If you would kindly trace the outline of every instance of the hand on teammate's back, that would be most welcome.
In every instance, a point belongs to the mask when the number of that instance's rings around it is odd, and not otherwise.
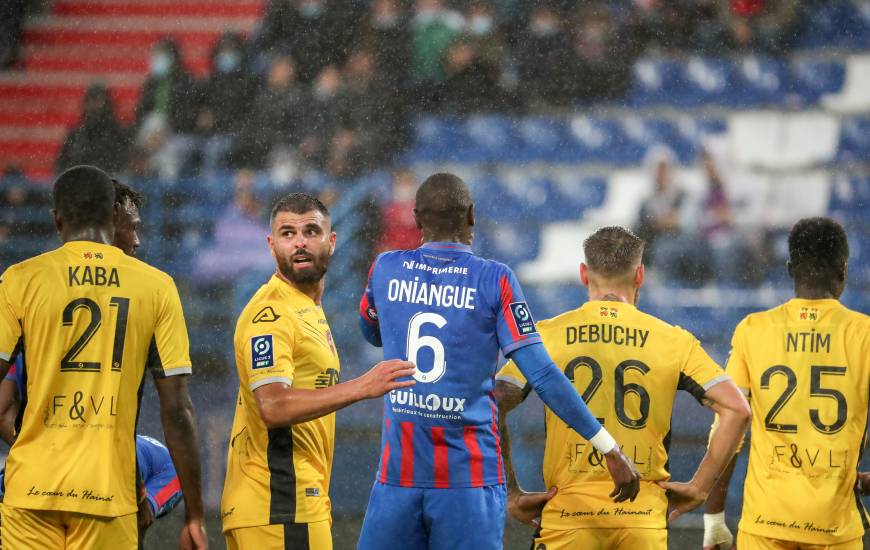
[[[204,525],[201,520],[188,520],[182,529],[180,537],[179,546],[182,550],[207,550],[208,546],[208,541]]]
[[[608,495],[616,502],[622,502],[626,500],[634,501],[639,491],[639,484],[640,476],[633,464],[622,452],[617,445],[611,451],[604,455],[608,471],[615,484],[614,490]]]
[[[508,513],[515,519],[523,523],[536,527],[540,527],[540,520],[545,504],[557,494],[557,487],[551,487],[546,493],[542,492],[528,492],[520,491],[509,494],[507,504]]]
[[[371,369],[356,380],[363,398],[375,398],[380,397],[392,390],[408,387],[415,384],[414,380],[397,381],[401,378],[411,376],[416,372],[416,366],[412,362],[393,359],[378,363]]]
[[[658,485],[666,490],[669,506],[668,523],[672,522],[681,515],[697,508],[703,504],[707,498],[707,494],[703,492],[692,483],[663,481],[659,481]]]

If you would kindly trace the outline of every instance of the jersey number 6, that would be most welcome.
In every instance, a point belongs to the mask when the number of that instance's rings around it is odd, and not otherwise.
[[[446,319],[437,313],[427,312],[421,312],[416,314],[410,319],[407,337],[407,360],[419,366],[417,358],[420,349],[426,347],[431,348],[433,355],[433,367],[425,373],[418,368],[413,376],[416,381],[423,383],[430,383],[438,381],[444,374],[446,370],[445,352],[443,344],[435,336],[420,336],[420,330],[423,324],[432,323],[439,329],[444,327],[447,323]]]

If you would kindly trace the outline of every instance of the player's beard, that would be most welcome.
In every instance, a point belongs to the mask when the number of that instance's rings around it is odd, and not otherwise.
[[[308,285],[318,283],[323,277],[328,270],[329,256],[329,251],[326,250],[319,254],[314,254],[309,251],[305,251],[297,250],[287,258],[282,258],[281,261],[277,262],[279,270],[284,277],[292,283],[298,285]],[[300,256],[305,256],[311,260],[311,265],[304,268],[297,268],[293,259]]]

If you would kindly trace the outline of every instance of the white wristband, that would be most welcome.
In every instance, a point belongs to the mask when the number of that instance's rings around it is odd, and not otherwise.
[[[733,540],[733,536],[726,524],[724,511],[718,513],[704,514],[704,535],[703,542],[704,546],[709,546],[722,545],[726,548],[730,547]]]
[[[617,444],[613,437],[602,427],[589,441],[595,449],[603,454],[607,454],[617,446]]]

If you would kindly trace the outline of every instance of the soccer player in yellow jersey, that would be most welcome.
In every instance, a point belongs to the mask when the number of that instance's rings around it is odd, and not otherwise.
[[[339,384],[339,359],[321,304],[325,275],[336,241],[327,208],[317,199],[304,193],[293,193],[279,200],[273,208],[268,244],[277,266],[275,275],[255,293],[238,319],[234,340],[236,364],[240,385],[230,442],[227,471],[221,506],[224,532],[229,550],[331,550],[331,504],[328,494],[334,445],[335,411],[359,400],[380,397],[391,390],[414,385],[413,380],[396,381],[414,374],[414,364],[402,360],[384,361],[359,378]]]
[[[860,549],[869,518],[859,496],[868,490],[868,474],[856,473],[865,442],[870,390],[870,317],[847,309],[838,300],[845,287],[849,251],[846,233],[837,222],[824,218],[810,218],[799,221],[790,231],[788,272],[794,282],[795,298],[775,308],[745,317],[734,331],[727,372],[749,398],[753,408],[748,468],[743,490],[743,509],[736,540],[739,550],[845,550]],[[724,504],[733,462],[707,505],[705,544],[712,548],[718,543],[728,544],[730,535],[724,527]],[[720,427],[714,424],[713,436]]]
[[[185,376],[191,372],[186,331],[178,294],[170,277],[108,244],[113,234],[114,188],[111,178],[95,167],[81,166],[64,171],[54,184],[54,218],[64,246],[8,268],[0,280],[0,373],[5,374],[12,359],[22,352],[28,365],[20,428],[7,460],[5,497],[3,505],[2,539],[8,548],[134,548],[138,546],[135,435],[140,393],[146,368],[152,372],[159,395],[165,435],[183,488],[188,516],[179,541],[181,548],[205,548],[197,439]]]
[[[610,482],[600,454],[547,409],[543,473],[548,493],[525,493],[518,487],[511,460],[506,414],[528,394],[526,382],[515,365],[508,363],[497,375],[496,396],[499,403],[504,458],[509,488],[508,512],[521,521],[539,525],[533,547],[540,550],[585,549],[663,550],[667,548],[667,521],[700,505],[731,457],[749,421],[750,413],[746,399],[690,333],[638,310],[635,305],[645,275],[642,263],[643,241],[622,227],[605,227],[584,241],[585,262],[580,267],[580,276],[589,293],[589,301],[577,309],[538,323],[538,330],[551,357],[572,382],[592,411],[621,444],[641,474],[641,489],[634,502],[611,502]],[[668,445],[675,392],[682,389],[721,415],[721,426],[693,477],[688,483],[668,482]],[[672,501],[670,516],[666,489],[677,488],[686,496]]]

